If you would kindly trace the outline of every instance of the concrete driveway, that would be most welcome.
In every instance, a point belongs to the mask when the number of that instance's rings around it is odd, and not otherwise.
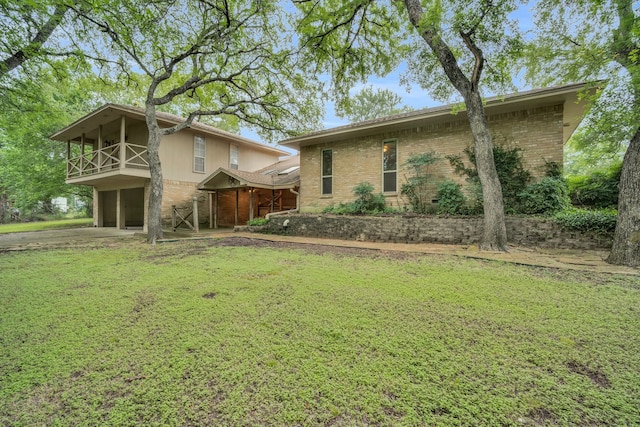
[[[101,239],[114,238],[133,237],[135,233],[139,233],[141,230],[124,230],[104,227],[106,228],[81,228],[26,232],[4,234],[0,234],[0,251],[44,248],[86,244],[99,242]]]

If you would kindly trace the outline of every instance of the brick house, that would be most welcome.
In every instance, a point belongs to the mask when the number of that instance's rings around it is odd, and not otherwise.
[[[440,156],[460,155],[467,146],[473,146],[473,140],[465,111],[456,112],[453,105],[415,111],[315,132],[281,141],[282,145],[300,150],[300,212],[318,212],[330,205],[354,200],[353,188],[362,181],[372,184],[375,192],[383,192],[388,206],[405,207],[408,201],[400,195],[401,185],[412,172],[404,165],[410,155],[434,151]],[[580,101],[577,94],[587,86],[583,83],[536,90],[486,100],[485,106],[488,121],[495,145],[521,148],[525,166],[536,177],[542,177],[545,162],[563,163],[563,147],[582,119],[586,110],[586,102]],[[448,161],[444,160],[430,166],[429,172],[437,181],[448,179],[464,184],[464,178],[455,174]]]
[[[146,231],[148,202],[150,187],[150,173],[147,161],[147,148],[148,134],[143,109],[124,105],[106,104],[52,135],[53,140],[67,142],[67,183],[93,186],[94,227],[141,228]],[[192,206],[194,196],[198,199],[199,219],[206,221],[214,216],[210,214],[216,194],[213,186],[198,190],[198,185],[205,178],[221,168],[238,172],[259,170],[277,163],[286,152],[216,128],[199,122],[194,122],[191,127],[171,135],[164,136],[159,151],[163,177],[163,193],[162,216],[165,225],[171,222],[172,206]],[[156,113],[161,127],[167,127],[183,122],[183,118],[168,113]],[[277,209],[278,204],[269,204],[269,208]],[[215,208],[226,209],[223,202]],[[297,186],[297,180],[291,187]]]

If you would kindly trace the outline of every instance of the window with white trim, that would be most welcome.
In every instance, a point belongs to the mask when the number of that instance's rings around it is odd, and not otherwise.
[[[239,151],[239,147],[236,145],[230,145],[230,147],[229,168],[232,169],[237,170],[238,168]]]
[[[388,193],[397,191],[397,140],[383,141],[382,163],[383,175],[383,192]]]
[[[327,149],[321,151],[321,185],[322,195],[331,195],[332,193],[332,154],[332,149]]]
[[[193,170],[194,172],[203,173],[205,172],[205,146],[206,146],[205,142],[205,138],[201,136],[194,136],[194,157]]]

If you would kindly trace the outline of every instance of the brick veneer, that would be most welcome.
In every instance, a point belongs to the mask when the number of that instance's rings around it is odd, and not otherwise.
[[[347,216],[320,214],[299,214],[274,217],[261,229],[269,233],[350,240],[410,243],[477,244],[482,231],[482,217],[450,217],[399,215],[374,217],[370,216]],[[529,247],[578,249],[610,249],[613,236],[593,233],[584,233],[568,230],[549,219],[517,217],[507,217],[506,222],[508,239],[511,244]],[[285,229],[282,224],[288,219],[288,224]]]
[[[209,205],[207,192],[197,190],[197,183],[192,182],[169,180],[163,180],[162,218],[163,224],[167,225],[171,224],[172,213],[171,210],[173,204],[179,207],[191,208],[193,204],[192,200],[195,195],[198,199],[198,214],[200,223],[204,223],[208,221],[209,215]]]
[[[406,205],[406,200],[398,195],[401,185],[412,172],[402,166],[410,155],[434,151],[444,159],[431,166],[428,172],[437,180],[451,179],[465,185],[464,178],[454,174],[451,166],[444,156],[449,155],[461,155],[464,148],[473,145],[473,139],[465,116],[452,115],[448,122],[369,135],[365,137],[325,143],[301,147],[301,200],[301,212],[320,212],[325,206],[354,200],[353,189],[358,183],[365,181],[373,185],[375,193],[382,192],[382,144],[384,140],[397,139],[398,159],[398,193],[386,195],[387,204],[395,207]],[[563,162],[563,103],[487,116],[495,145],[522,148],[525,167],[536,177],[542,176],[545,161]],[[331,197],[322,197],[320,183],[321,153],[323,149],[333,149],[333,193]]]

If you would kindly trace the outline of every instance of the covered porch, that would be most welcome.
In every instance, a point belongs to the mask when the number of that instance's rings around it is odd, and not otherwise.
[[[256,218],[263,218],[270,213],[289,211],[296,211],[299,206],[299,174],[298,157],[284,160],[255,172],[250,172],[220,168],[200,183],[198,189],[207,191],[210,214],[209,227],[213,228],[243,225]]]
[[[137,111],[130,111],[125,107],[108,104],[54,134],[50,138],[67,143],[67,171],[66,182],[70,184],[99,185],[113,182],[114,177],[150,178],[147,148],[148,133],[144,122]]]

